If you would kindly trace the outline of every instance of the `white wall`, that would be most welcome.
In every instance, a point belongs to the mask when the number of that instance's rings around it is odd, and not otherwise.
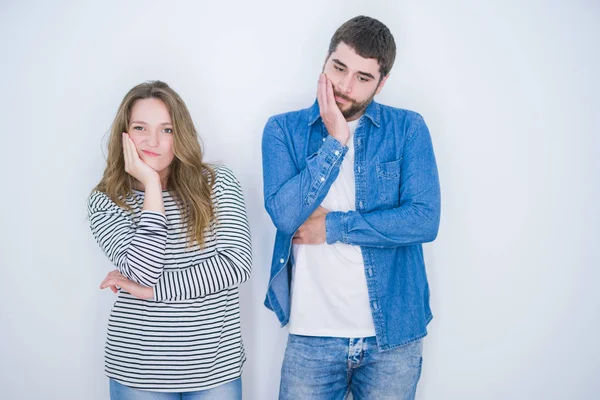
[[[600,5],[593,1],[496,1],[494,5],[469,0],[413,2],[313,0],[291,3],[260,0],[252,2],[132,1],[82,3],[78,2],[4,1],[0,5],[0,99],[2,191],[0,210],[0,265],[0,397],[7,399],[104,399],[109,394],[103,371],[103,349],[107,318],[114,296],[97,288],[110,266],[90,234],[85,211],[86,198],[104,169],[103,140],[122,96],[134,85],[149,78],[165,80],[184,97],[206,145],[208,159],[229,164],[243,184],[254,241],[255,262],[252,280],[242,288],[243,329],[248,356],[244,374],[245,399],[276,399],[279,371],[287,333],[261,304],[267,284],[274,230],[263,208],[260,143],[263,125],[270,115],[311,105],[330,36],[336,27],[357,13],[379,17],[394,33],[398,46],[397,63],[378,101],[422,112],[432,133],[440,171],[444,212],[438,239],[425,247],[435,316],[425,343],[425,364],[417,398],[422,399],[600,399],[598,330],[600,326],[600,302],[597,252],[600,240],[599,135]]]

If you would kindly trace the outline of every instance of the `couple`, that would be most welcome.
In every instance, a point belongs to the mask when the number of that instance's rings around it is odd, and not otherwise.
[[[395,59],[395,41],[388,28],[376,19],[360,16],[345,22],[333,35],[317,89],[317,99],[311,108],[274,116],[266,124],[262,140],[265,207],[277,229],[269,286],[265,302],[290,333],[281,372],[280,399],[343,399],[351,392],[355,399],[413,399],[421,370],[422,338],[432,317],[421,244],[435,239],[440,217],[440,196],[437,169],[429,132],[420,114],[379,104],[372,99],[383,88]],[[112,399],[241,399],[241,374],[245,356],[241,339],[238,286],[249,278],[252,264],[250,233],[240,184],[228,168],[204,163],[193,122],[183,101],[167,84],[155,81],[138,85],[125,96],[112,126],[107,166],[87,205],[93,235],[116,268],[100,285],[120,294],[110,314],[105,361]]]

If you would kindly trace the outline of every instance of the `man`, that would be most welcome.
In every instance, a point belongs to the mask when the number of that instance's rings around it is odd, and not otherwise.
[[[317,101],[310,108],[271,117],[266,125],[263,138],[263,162],[265,206],[277,229],[270,282],[265,305],[275,312],[282,325],[289,324],[289,338],[282,369],[279,399],[342,399],[351,391],[355,399],[413,399],[421,371],[422,338],[432,317],[429,305],[429,292],[421,244],[435,239],[439,227],[440,199],[437,169],[429,132],[420,114],[379,104],[372,100],[383,88],[395,59],[396,46],[389,29],[376,19],[360,16],[343,24],[332,37],[327,58],[317,87]]]

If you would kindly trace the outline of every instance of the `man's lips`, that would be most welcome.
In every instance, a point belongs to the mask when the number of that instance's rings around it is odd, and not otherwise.
[[[335,96],[335,98],[336,102],[344,104],[348,102],[348,100],[342,98],[337,96]]]

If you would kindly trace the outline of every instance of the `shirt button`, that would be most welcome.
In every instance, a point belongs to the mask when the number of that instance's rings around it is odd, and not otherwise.
[[[322,182],[326,180],[325,179],[322,175],[320,178],[321,183]]]
[[[357,170],[359,174],[361,171],[361,167],[359,166],[357,166]]]
[[[326,139],[327,138],[323,138],[322,141],[324,142]]]
[[[359,203],[359,207],[362,208],[363,208],[363,203],[361,200]]]
[[[378,308],[377,302],[373,302],[372,305],[374,310],[377,310]]]
[[[372,269],[368,269],[368,273],[371,278],[373,275]]]
[[[282,257],[280,260],[280,264],[281,262],[283,264],[285,261]]]
[[[339,151],[335,151],[334,153],[337,157],[339,155]]]

